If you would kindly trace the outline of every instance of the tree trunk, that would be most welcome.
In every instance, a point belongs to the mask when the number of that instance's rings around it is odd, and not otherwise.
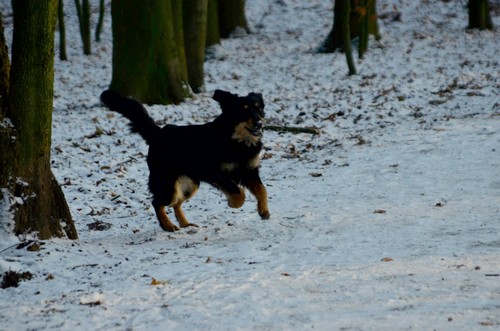
[[[349,24],[350,36],[351,39],[358,37],[360,37],[359,49],[360,51],[360,57],[363,55],[367,48],[369,35],[373,35],[376,39],[380,39],[376,10],[376,0],[350,0],[349,4],[350,8]],[[341,20],[339,19],[344,11],[344,1],[335,1],[334,12],[333,26],[326,38],[318,49],[318,53],[330,53],[343,48],[344,44],[343,42],[344,37]]]
[[[480,29],[484,29],[493,30],[493,24],[491,19],[488,0],[469,0],[468,4],[469,18],[469,24],[468,28],[471,29],[475,28]]]
[[[60,237],[65,235],[71,239],[77,239],[77,234],[65,198],[50,169],[50,158],[54,65],[54,37],[58,0],[43,0],[35,1],[13,0],[14,18],[14,28],[12,48],[12,63],[10,81],[9,104],[6,115],[12,123],[11,133],[16,137],[7,141],[10,146],[0,145],[2,155],[7,159],[6,167],[1,169],[0,178],[10,178],[9,191],[15,198],[14,213],[15,231],[18,235],[34,231],[38,233],[40,239],[46,239],[55,236]]]
[[[189,84],[194,92],[198,93],[202,91],[204,84],[204,66],[206,42],[207,16],[207,10],[208,0],[184,0],[183,8],[184,32],[184,42],[186,53],[187,68]]]
[[[187,82],[188,80],[188,76],[185,45],[184,42],[184,31],[183,8],[183,0],[171,0],[172,8],[172,16],[171,14],[173,25],[174,43],[179,64],[177,69],[179,72],[181,77]]]
[[[112,60],[113,69],[111,85],[110,87],[124,95],[131,96],[143,103],[150,104],[164,104],[181,102],[190,95],[185,58],[180,54],[181,50],[176,40],[172,1],[168,0],[157,1],[153,0],[144,1],[136,0],[112,0],[113,55]]]
[[[58,3],[58,7],[59,39],[59,58],[64,61],[67,60],[66,43],[65,23],[64,16],[64,2],[63,0],[59,0]]]
[[[349,0],[340,0],[342,3],[343,12],[340,13],[341,23],[343,35],[343,43],[344,47],[349,71],[349,75],[356,75],[356,69],[353,58],[352,51],[351,43],[350,24],[350,14],[351,12]]]
[[[9,90],[10,64],[8,49],[6,43],[4,35],[4,31],[3,20],[0,14],[0,123],[4,118],[6,113],[7,105],[7,101]]]
[[[220,44],[220,36],[221,36],[219,27],[218,8],[218,0],[208,0],[207,15],[207,25],[206,48],[215,44]]]
[[[100,42],[100,37],[102,30],[104,20],[105,10],[105,2],[104,0],[100,0],[99,5],[99,12],[98,21],[96,27],[95,36],[95,40],[96,42]]]
[[[81,4],[79,0],[75,0],[75,4],[79,21],[81,37],[83,45],[83,50],[85,55],[91,55],[91,42],[90,19],[90,7],[89,0],[83,0]]]
[[[245,30],[248,34],[249,30],[248,25],[245,14],[245,0],[218,0],[218,13],[219,25],[220,33],[221,37],[226,38],[230,36],[230,34],[238,28]]]
[[[4,121],[7,113],[10,69],[10,63],[8,51],[4,35],[4,29],[2,17],[0,14],[0,156],[0,203],[4,198],[2,190],[3,188],[7,187],[10,177],[9,173],[6,171],[10,163],[7,153],[11,148],[12,135],[11,128],[8,122]]]

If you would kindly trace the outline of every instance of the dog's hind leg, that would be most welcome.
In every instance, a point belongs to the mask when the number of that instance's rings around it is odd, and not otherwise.
[[[189,222],[185,216],[184,212],[182,210],[181,206],[182,202],[176,203],[173,207],[176,218],[180,225],[180,227],[186,227],[191,226],[198,227],[198,225],[194,224]]]
[[[173,224],[170,220],[165,211],[166,206],[162,205],[158,205],[160,206],[154,206],[155,211],[158,219],[163,230],[171,232],[178,231],[179,227]]]
[[[173,224],[167,214],[165,208],[173,204],[175,195],[175,177],[173,178],[167,176],[160,170],[150,166],[149,187],[153,195],[153,206],[158,219],[163,230],[171,232],[178,231],[179,227]]]
[[[195,194],[199,187],[199,181],[194,180],[186,176],[181,176],[176,180],[175,187],[175,191],[173,199],[172,204],[176,218],[179,223],[181,227],[185,227],[192,226],[198,227],[197,225],[189,222],[185,216],[184,212],[182,210],[181,206],[184,201],[190,198]]]

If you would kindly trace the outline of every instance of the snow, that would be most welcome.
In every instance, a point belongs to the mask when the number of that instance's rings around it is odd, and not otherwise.
[[[320,135],[266,132],[261,174],[268,189],[271,219],[263,222],[255,211],[256,201],[250,195],[242,209],[230,209],[221,193],[205,184],[185,207],[186,217],[200,226],[171,233],[162,231],[154,215],[147,186],[146,146],[139,136],[129,132],[126,120],[103,109],[97,98],[111,80],[111,41],[109,6],[101,43],[93,45],[93,56],[83,56],[72,2],[66,4],[69,62],[56,61],[52,167],[68,201],[80,240],[55,239],[43,241],[39,252],[15,248],[22,241],[37,240],[32,234],[17,238],[8,232],[4,199],[1,210],[0,271],[32,272],[34,278],[0,291],[0,330],[278,330],[491,330],[500,328],[500,119],[498,55],[500,39],[497,31],[466,31],[467,15],[463,1],[378,1],[379,13],[401,12],[401,21],[380,20],[382,41],[372,40],[364,60],[355,59],[360,75],[348,76],[344,54],[314,54],[331,27],[333,4],[328,0],[247,0],[247,14],[254,33],[226,40],[211,50],[206,63],[206,91],[179,105],[147,107],[158,123],[189,124],[212,120],[220,111],[210,95],[218,88],[244,95],[252,91],[263,93],[269,124],[318,128]],[[8,38],[11,30],[10,1],[0,1]],[[492,11],[494,25],[500,26],[498,11]]]

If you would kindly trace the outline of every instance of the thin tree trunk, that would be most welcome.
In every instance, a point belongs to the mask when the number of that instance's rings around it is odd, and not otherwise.
[[[66,236],[71,239],[77,239],[77,233],[61,188],[57,183],[50,168],[50,158],[54,65],[54,33],[56,22],[58,0],[47,0],[35,1],[13,0],[14,18],[14,28],[12,50],[12,63],[10,79],[9,105],[7,115],[10,119],[14,128],[15,138],[11,144],[11,149],[2,151],[10,161],[5,170],[13,180],[10,184],[10,192],[21,202],[14,206],[15,233],[19,235],[29,232],[37,232],[40,239],[45,239],[54,236]]]
[[[184,0],[183,8],[184,30],[184,42],[186,53],[187,68],[189,84],[194,92],[198,93],[202,91],[204,84],[204,64],[206,43],[207,15],[207,10],[208,0]]]
[[[366,9],[367,5],[367,0],[359,0],[359,8],[364,8],[360,14],[361,16],[359,20],[359,39],[358,54],[359,58],[362,58],[368,47],[369,33],[369,21]]]
[[[64,61],[67,60],[66,43],[65,23],[64,16],[64,0],[59,0],[58,10],[59,42],[59,58]]]
[[[100,37],[102,30],[105,12],[105,2],[104,0],[100,0],[99,7],[99,14],[98,21],[96,27],[95,36],[95,40],[96,42],[100,42]]]
[[[493,29],[493,25],[490,14],[488,0],[469,0],[468,4],[469,16],[469,24],[468,28],[473,29],[475,28],[480,29],[486,29],[491,30]]]
[[[350,5],[349,0],[340,0],[344,3],[342,5],[343,11],[341,14],[342,24],[343,38],[343,42],[346,55],[347,62],[349,70],[349,75],[356,75],[356,69],[355,64],[353,59],[351,43],[350,24]]]
[[[90,7],[89,0],[82,0],[82,3],[80,3],[80,0],[75,0],[75,4],[79,21],[81,37],[83,45],[83,51],[85,55],[91,55],[91,47],[90,16]]]

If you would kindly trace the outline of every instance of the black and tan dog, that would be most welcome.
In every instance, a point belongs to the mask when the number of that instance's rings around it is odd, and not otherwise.
[[[221,105],[222,113],[213,121],[205,124],[184,126],[168,125],[160,128],[148,114],[145,108],[138,102],[132,99],[123,97],[115,91],[108,90],[101,93],[101,101],[111,110],[120,113],[131,121],[132,131],[139,133],[146,141],[149,146],[147,161],[150,170],[149,187],[153,195],[153,206],[161,226],[165,231],[175,231],[180,229],[171,222],[164,207],[171,206],[181,227],[197,226],[188,222],[181,208],[181,204],[195,194],[201,181],[209,183],[222,191],[228,197],[228,205],[233,208],[241,208],[245,199],[244,186],[257,198],[257,210],[262,219],[270,218],[267,200],[267,192],[259,176],[259,154],[262,148],[262,135],[264,112],[264,103],[261,94],[251,93],[244,97],[216,89],[213,98]]]

